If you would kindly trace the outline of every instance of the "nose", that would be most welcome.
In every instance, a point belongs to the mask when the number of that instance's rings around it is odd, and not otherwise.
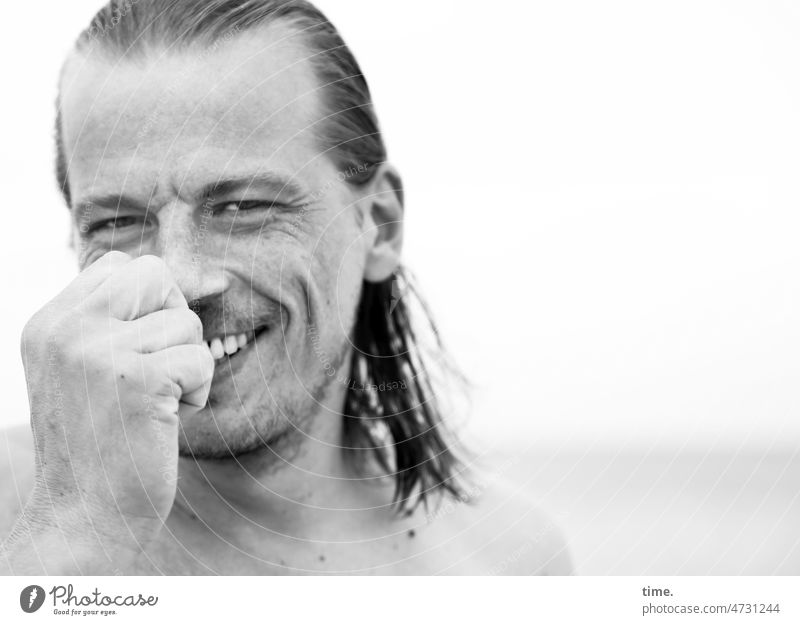
[[[228,287],[230,279],[224,270],[223,260],[213,253],[213,245],[212,234],[207,221],[198,221],[195,210],[192,206],[176,201],[161,208],[157,213],[158,225],[157,232],[153,241],[154,249],[150,252],[162,258],[189,303],[222,294]]]

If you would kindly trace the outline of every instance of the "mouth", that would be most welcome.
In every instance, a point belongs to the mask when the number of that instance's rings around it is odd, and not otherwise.
[[[262,326],[252,331],[237,333],[231,333],[215,336],[205,341],[215,361],[219,361],[227,357],[229,359],[240,353],[248,350],[255,342],[258,337],[268,330],[268,326]]]

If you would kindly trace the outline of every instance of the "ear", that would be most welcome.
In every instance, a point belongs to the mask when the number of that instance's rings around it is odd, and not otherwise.
[[[364,271],[364,279],[369,282],[383,282],[395,273],[400,265],[403,237],[403,227],[404,205],[402,182],[398,172],[392,165],[386,163],[381,166],[368,184],[363,197],[365,220],[366,238],[369,243]]]

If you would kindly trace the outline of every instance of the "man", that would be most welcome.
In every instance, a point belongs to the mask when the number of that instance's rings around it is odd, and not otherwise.
[[[503,489],[497,480],[470,474],[441,418],[436,395],[448,366],[401,267],[403,196],[400,177],[387,159],[365,78],[335,29],[314,7],[301,0],[144,0],[112,3],[101,9],[66,61],[61,78],[57,127],[59,180],[72,217],[81,274],[26,324],[21,345],[30,396],[32,433],[7,434],[3,560],[6,574],[89,574],[490,573],[566,573],[570,562],[556,529],[525,500],[519,489]]]

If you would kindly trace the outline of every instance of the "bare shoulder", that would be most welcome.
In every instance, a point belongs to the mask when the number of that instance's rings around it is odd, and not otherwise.
[[[574,573],[567,540],[559,525],[559,514],[543,510],[524,486],[498,479],[484,481],[479,478],[466,490],[470,500],[441,507],[439,513],[452,532],[462,535],[461,549],[470,554],[470,573],[490,575],[568,575]]]
[[[34,462],[33,439],[29,426],[22,425],[0,431],[0,542],[10,532],[17,517],[24,506],[33,487],[34,479]]]
[[[567,541],[560,526],[559,516],[554,511],[544,510],[523,485],[498,480],[488,487],[482,497],[478,498],[477,507],[494,510],[493,523],[488,529],[496,537],[496,563],[490,572],[497,574],[524,575],[570,575],[573,569]]]

